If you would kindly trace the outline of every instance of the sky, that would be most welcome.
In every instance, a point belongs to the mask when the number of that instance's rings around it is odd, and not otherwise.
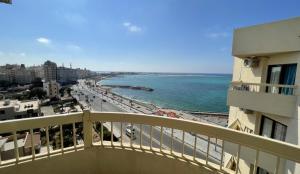
[[[198,73],[231,73],[233,61],[231,54],[233,29],[300,16],[299,8],[300,4],[299,0],[199,0],[72,0],[13,0],[13,5],[0,4],[0,64],[15,63],[28,65],[38,65],[47,60],[55,61],[58,65],[71,66],[77,68],[86,68],[96,71],[124,71],[147,72],[175,72]]]

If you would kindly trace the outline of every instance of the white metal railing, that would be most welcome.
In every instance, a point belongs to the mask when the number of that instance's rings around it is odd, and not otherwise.
[[[238,147],[238,151],[236,157],[237,164],[236,171],[240,170],[239,165],[240,156],[242,147],[247,147],[256,150],[256,160],[253,167],[256,167],[260,152],[271,154],[277,157],[276,167],[273,173],[278,173],[279,160],[289,160],[300,164],[300,149],[298,146],[238,131],[213,125],[193,121],[140,114],[92,112],[86,109],[83,113],[77,113],[53,116],[47,116],[43,117],[14,120],[0,122],[0,134],[7,133],[13,136],[14,148],[14,159],[6,160],[0,160],[0,171],[2,166],[7,164],[16,163],[25,160],[34,160],[42,156],[46,156],[51,157],[52,154],[63,153],[70,150],[75,151],[79,149],[84,149],[96,147],[104,147],[108,146],[127,147],[159,152],[185,159],[217,170],[224,173],[228,173],[228,170],[224,168],[224,142],[235,143]],[[43,134],[42,138],[46,142],[41,144],[45,150],[37,154],[32,148],[32,154],[21,158],[18,145],[18,132],[28,130],[31,136],[37,133]],[[192,151],[188,151],[185,139],[189,133],[194,135],[194,142],[191,146]],[[206,152],[198,151],[198,143],[203,136],[207,137],[206,142],[200,145],[206,145]],[[167,149],[165,146],[165,139],[170,137],[165,136],[165,129],[170,130],[171,143]],[[106,123],[110,123],[111,137],[107,138],[104,134],[104,129]],[[219,148],[220,158],[216,160],[212,156],[212,147]],[[181,142],[174,137],[174,133],[179,130],[183,132]],[[131,135],[125,137],[124,126],[125,124],[133,125],[129,127]],[[134,140],[133,128],[139,128],[139,141]],[[54,146],[54,137],[61,142],[59,147]],[[96,128],[100,128],[100,140],[95,141],[95,137],[99,135]],[[114,136],[117,126],[119,135],[117,142]],[[66,139],[72,139],[73,144],[65,145]],[[153,131],[157,129],[161,131],[158,133]],[[34,148],[34,142],[32,141],[31,147]],[[97,123],[100,123],[100,127],[97,127]],[[182,146],[176,146],[179,142]],[[55,137],[59,134],[59,138]],[[69,125],[69,128],[64,127]],[[147,145],[146,141],[149,141]]]
[[[231,82],[229,90],[236,90],[253,92],[272,93],[276,94],[289,95],[295,95],[296,91],[296,85],[288,85],[276,84],[258,83],[249,83],[237,81],[235,82]]]

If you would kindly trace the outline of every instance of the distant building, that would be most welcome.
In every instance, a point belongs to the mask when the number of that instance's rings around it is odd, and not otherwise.
[[[15,157],[15,151],[13,137],[12,135],[10,136],[4,137],[0,137],[0,152],[1,160],[5,160],[14,159]],[[31,135],[27,132],[25,134],[17,135],[17,142],[19,154],[19,157],[28,156],[28,155],[32,155]],[[33,141],[35,152],[36,154],[40,153],[41,145],[40,134],[38,133],[34,133],[33,136]]]
[[[11,100],[3,100],[1,101],[0,102],[0,120],[18,119],[21,118],[35,117],[40,115],[40,101],[38,100],[27,101]]]
[[[64,84],[73,83],[77,81],[78,77],[78,75],[76,69],[69,68],[63,67],[58,67],[57,70],[57,81],[62,84]]]
[[[60,87],[59,83],[56,83],[58,82],[51,80],[53,81],[45,82],[43,84],[43,88],[46,92],[48,97],[51,98],[55,97],[59,97],[59,91]]]
[[[35,78],[39,78],[43,79],[45,78],[45,74],[43,66],[32,66],[28,68],[31,72],[33,77]]]
[[[21,64],[21,66],[19,68],[15,69],[14,76],[15,74],[15,83],[20,84],[28,84],[32,82],[34,78],[31,73],[28,69],[26,69],[24,64]]]
[[[57,67],[56,63],[52,62],[48,60],[48,62],[47,60],[44,64],[44,71],[45,81],[47,82],[52,81],[56,81],[57,79]]]

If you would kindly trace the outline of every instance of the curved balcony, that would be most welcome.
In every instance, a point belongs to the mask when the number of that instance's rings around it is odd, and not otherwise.
[[[0,174],[17,173],[52,173],[157,173],[244,173],[239,164],[239,160],[244,160],[243,152],[246,148],[254,150],[254,167],[264,167],[261,160],[265,160],[264,155],[274,156],[275,161],[270,161],[275,173],[284,173],[295,170],[295,163],[300,163],[300,148],[297,146],[217,126],[192,121],[147,115],[137,114],[93,112],[85,109],[84,113],[80,113],[5,121],[0,123],[0,132],[3,136],[0,140],[6,137],[10,137],[12,141],[7,144],[12,145],[13,158],[5,158],[1,152],[0,169]],[[227,152],[235,156],[236,166],[235,171],[225,168],[225,142],[237,147],[237,152]],[[25,133],[30,138],[25,140],[29,145],[23,147],[20,135]],[[36,143],[35,135],[40,135],[41,143]],[[289,161],[290,165],[282,161]],[[0,151],[9,150],[7,148]]]

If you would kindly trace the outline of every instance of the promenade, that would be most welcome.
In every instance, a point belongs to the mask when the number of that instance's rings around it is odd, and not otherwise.
[[[205,158],[206,156],[208,140],[208,137],[200,135],[194,135],[188,132],[183,135],[182,131],[176,130],[172,133],[171,129],[165,128],[161,131],[161,127],[153,127],[152,132],[153,139],[150,143],[151,130],[150,126],[142,125],[134,125],[135,131],[136,139],[133,140],[133,144],[150,146],[151,142],[153,147],[159,148],[160,144],[160,138],[162,132],[162,147],[165,149],[170,149],[173,144],[173,150],[179,153],[182,153],[182,151],[192,156],[194,150],[193,146],[196,139],[196,148],[197,150],[195,156]],[[158,108],[149,109],[152,107],[144,106],[122,97],[111,93],[105,93],[105,90],[100,88],[91,88],[87,86],[82,81],[77,85],[73,87],[74,91],[78,91],[75,94],[73,91],[72,95],[84,106],[96,111],[113,112],[127,112],[136,113],[153,114]],[[222,141],[214,139],[210,139],[209,153],[209,157],[210,161],[219,162],[221,158],[221,149]],[[114,123],[113,128],[113,132],[115,137],[120,137],[121,127],[121,123]],[[123,123],[122,127],[123,137],[124,138],[123,143],[129,143],[131,138],[126,135],[126,126],[131,123]],[[108,122],[103,124],[107,129],[111,131],[111,126]],[[172,135],[174,139],[172,143]],[[85,101],[88,99],[88,102]]]

